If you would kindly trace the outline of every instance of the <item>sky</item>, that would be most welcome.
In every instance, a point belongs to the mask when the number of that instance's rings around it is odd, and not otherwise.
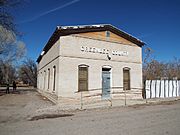
[[[15,22],[19,31],[23,33],[21,40],[26,43],[27,51],[27,57],[31,58],[36,60],[39,55],[57,26],[81,25],[98,24],[111,24],[128,33],[140,39],[147,44],[144,47],[150,47],[153,51],[153,57],[160,61],[170,61],[175,57],[180,58],[180,0],[25,0],[25,2],[17,7],[13,12],[15,18]]]

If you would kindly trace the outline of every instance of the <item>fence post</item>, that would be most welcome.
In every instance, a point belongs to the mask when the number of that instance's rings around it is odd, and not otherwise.
[[[170,83],[169,78],[168,81],[168,98],[170,94],[169,95],[170,91],[170,85],[169,87]]]
[[[164,98],[166,98],[166,80],[164,78]]]
[[[178,80],[176,80],[176,98],[178,95]]]
[[[152,80],[150,80],[150,100],[152,97],[152,89],[151,91],[152,85]]]
[[[146,105],[148,102],[147,95],[146,97],[145,95]],[[146,85],[145,86],[145,90],[147,93]],[[146,84],[146,80],[145,83]]]
[[[147,97],[146,99],[146,105],[148,102]]]
[[[109,103],[110,101],[110,105],[112,108],[112,98],[110,98]]]
[[[124,90],[125,90],[124,94],[125,92],[125,107],[127,105],[126,100],[126,86]]]
[[[146,86],[146,81],[144,79],[143,84],[142,95],[145,100],[146,97],[146,88],[145,90]]]
[[[112,108],[112,93],[110,91],[111,96],[110,94],[110,105]],[[112,87],[111,90],[112,92]]]
[[[157,80],[155,80],[155,99],[157,97],[156,93],[157,89],[156,91],[157,84]]]
[[[83,104],[82,97],[82,90],[81,92],[81,110],[83,108]]]
[[[147,100],[146,91],[147,93],[146,85],[146,81],[148,80],[145,80],[143,85],[144,97],[142,98],[145,98],[147,104]]]
[[[174,97],[174,94],[173,96],[174,92],[174,80],[172,80],[172,97]]]
[[[162,80],[160,78],[160,82],[159,91],[159,99],[161,96],[161,82]]]
[[[178,81],[178,87],[179,85],[178,90],[179,95],[177,96],[180,96],[180,82],[179,84],[180,81]]]

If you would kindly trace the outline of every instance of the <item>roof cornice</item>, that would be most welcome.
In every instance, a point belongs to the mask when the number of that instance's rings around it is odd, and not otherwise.
[[[74,34],[89,32],[104,31],[110,31],[130,41],[141,47],[144,45],[145,45],[145,43],[139,39],[120,29],[110,24],[99,24],[95,25],[85,25],[69,26],[57,26],[54,32],[47,43],[43,49],[43,50],[40,56],[38,57],[37,62],[39,63],[42,58],[48,51],[56,42],[59,38],[60,36],[64,36]]]

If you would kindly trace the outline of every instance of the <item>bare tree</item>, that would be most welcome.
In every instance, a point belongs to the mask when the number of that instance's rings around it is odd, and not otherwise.
[[[24,62],[20,67],[19,70],[19,76],[20,80],[24,82],[24,83],[28,83],[33,86],[36,87],[37,83],[37,67],[35,61],[31,60],[32,59],[28,59],[25,61]]]
[[[166,64],[166,74],[165,75],[170,79],[180,79],[180,59],[176,58],[173,59],[173,60],[167,63]]]
[[[8,80],[11,81],[11,79],[15,79],[15,71],[16,73],[15,67],[13,64],[13,62],[17,61],[25,55],[26,49],[25,44],[21,41],[17,40],[17,36],[18,38],[20,35],[16,28],[13,15],[12,15],[10,10],[12,10],[23,2],[23,0],[0,0],[0,72],[1,84],[2,82],[6,83]]]
[[[1,60],[0,61],[0,76],[1,80],[0,84],[4,84],[8,82],[11,83],[15,80],[17,76],[16,75],[16,70],[14,66],[13,66],[11,62],[5,62]]]
[[[15,7],[23,1],[21,0],[0,0],[0,59],[3,59],[4,61],[5,57],[7,61],[11,60],[11,61],[16,59],[22,57],[22,56],[25,52],[25,45],[22,41],[18,41],[17,38],[19,32],[17,32],[15,22],[14,24],[14,19],[10,12],[10,9]]]
[[[14,22],[14,18],[12,14],[10,13],[10,9],[14,8],[21,4],[23,1],[24,0],[0,0],[0,25],[4,27],[4,28],[13,32],[16,34],[17,34],[16,26]]]
[[[146,63],[147,64],[143,66],[143,75],[145,80],[148,79],[152,80],[155,79],[180,79],[180,59],[176,58],[173,59],[175,60],[168,62],[160,62],[156,60],[154,60],[154,59]]]
[[[144,52],[145,57],[144,58],[143,63],[146,64],[150,61],[151,61],[152,53],[153,55],[153,50],[149,47],[145,47]]]
[[[145,47],[144,52],[143,66],[143,79],[146,80],[148,76],[147,74],[149,73],[149,69],[150,70],[148,65],[151,60],[152,62],[152,58],[153,50],[149,47]]]
[[[147,79],[153,80],[154,79],[158,79],[164,76],[164,72],[165,66],[163,63],[159,62],[156,60],[151,60],[150,62],[146,64],[144,70],[143,68],[144,74],[144,75],[146,78]]]

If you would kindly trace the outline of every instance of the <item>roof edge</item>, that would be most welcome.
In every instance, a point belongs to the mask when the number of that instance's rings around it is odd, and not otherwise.
[[[126,39],[136,44],[141,47],[145,45],[147,43],[145,43],[139,39],[124,31],[110,24],[95,24],[91,25],[84,25],[68,26],[57,26],[55,30],[49,39],[47,43],[43,49],[41,55],[40,54],[36,61],[37,62],[39,63],[40,62],[42,58],[53,45],[59,38],[60,34],[61,36],[67,35],[74,34],[73,32],[77,32],[79,30],[85,30],[83,31],[87,32],[87,30],[91,30],[91,29],[96,31],[100,30],[104,29],[102,30],[107,30],[112,31]],[[64,32],[67,31],[68,31],[67,33],[63,33],[63,30]],[[63,34],[61,35],[62,32]]]

